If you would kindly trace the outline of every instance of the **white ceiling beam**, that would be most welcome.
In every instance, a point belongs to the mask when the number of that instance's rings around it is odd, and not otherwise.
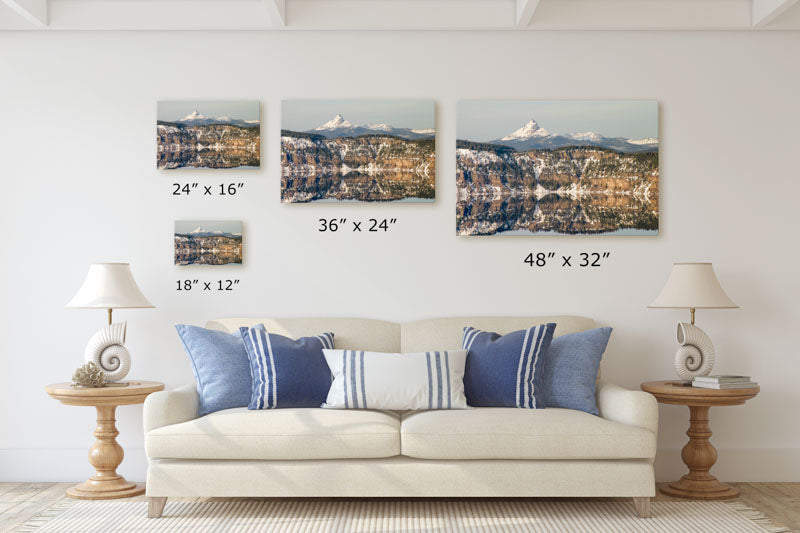
[[[799,0],[752,0],[752,26],[757,27],[762,27],[767,25],[773,21],[795,4]]]
[[[266,5],[274,26],[286,26],[286,0],[262,0]]]
[[[505,29],[510,28],[515,16],[515,0],[288,0],[287,5],[287,18],[291,23],[286,27],[293,29],[369,30]]]
[[[43,27],[48,26],[48,0],[3,0],[1,1],[30,23],[36,26]]]
[[[50,0],[49,23],[48,29],[79,30],[158,30],[166,31],[185,30],[261,30],[274,28],[265,15],[265,6],[261,0],[215,0],[199,1],[173,0]]]
[[[516,26],[525,27],[529,26],[533,18],[534,13],[539,3],[539,0],[516,0]]]
[[[600,29],[613,31],[634,30],[703,30],[750,29],[751,7],[751,0],[542,0],[536,10],[531,29],[548,30],[596,30]]]
[[[736,29],[777,30],[800,30],[800,0],[191,0],[0,0],[0,30],[164,30],[274,30],[278,31],[329,30],[505,30],[513,31],[562,30],[729,30]]]

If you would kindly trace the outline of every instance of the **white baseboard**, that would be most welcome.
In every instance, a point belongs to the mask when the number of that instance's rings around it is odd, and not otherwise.
[[[800,482],[800,449],[779,449],[732,449],[718,450],[718,461],[712,468],[711,473],[722,481],[755,482]],[[658,450],[654,466],[656,481],[673,481],[677,479],[688,471],[682,461],[681,456],[681,450]]]
[[[67,449],[35,448],[33,449],[0,449],[0,482],[82,482],[95,472],[88,461],[88,449]],[[144,449],[124,449],[125,457],[117,472],[130,481],[139,482],[146,481],[147,461]]]
[[[94,472],[88,462],[86,449],[40,449],[0,449],[0,482],[79,482],[89,477]],[[728,449],[719,451],[719,460],[712,470],[713,474],[726,481],[756,482],[760,481],[783,482],[800,482],[800,449]],[[657,481],[672,481],[687,472],[680,457],[680,450],[659,450],[654,466]],[[142,482],[146,479],[147,460],[143,449],[125,450],[125,458],[118,471],[130,481]]]

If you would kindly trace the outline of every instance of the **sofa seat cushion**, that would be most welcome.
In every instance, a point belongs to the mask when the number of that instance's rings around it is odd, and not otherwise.
[[[293,408],[269,410],[249,410],[245,408],[236,408],[216,412],[197,419],[152,430],[146,436],[146,452],[150,458],[285,460],[368,458],[383,458],[399,455],[399,415],[391,412],[371,410],[334,410],[315,408]]]
[[[645,428],[617,423],[581,411],[555,408],[542,409],[490,408],[476,408],[464,411],[425,411],[402,414],[401,422],[401,453],[406,456],[422,459],[598,459],[654,458],[656,449],[656,436]]]

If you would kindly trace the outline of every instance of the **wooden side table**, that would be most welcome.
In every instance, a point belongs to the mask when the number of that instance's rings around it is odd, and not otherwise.
[[[682,459],[689,469],[689,473],[685,475],[679,480],[661,488],[662,493],[672,496],[691,499],[716,500],[735,498],[740,494],[737,489],[719,481],[710,473],[710,468],[716,463],[718,455],[716,450],[709,440],[712,434],[709,425],[709,409],[713,406],[722,406],[739,405],[756,396],[761,389],[757,387],[744,389],[707,389],[684,386],[679,381],[655,381],[641,384],[641,389],[654,395],[659,403],[689,406],[690,413],[690,426],[687,432],[689,441],[682,450]]]
[[[46,390],[49,395],[67,405],[94,406],[97,411],[97,424],[94,435],[97,439],[89,451],[89,461],[96,471],[87,481],[67,489],[67,495],[73,498],[90,500],[123,498],[142,494],[146,491],[144,484],[131,483],[115,471],[124,458],[124,449],[116,442],[116,437],[119,433],[115,425],[115,411],[117,406],[143,403],[148,394],[165,389],[163,383],[147,381],[132,381],[126,386],[110,386],[99,388],[72,387],[70,383],[59,383],[46,386]]]

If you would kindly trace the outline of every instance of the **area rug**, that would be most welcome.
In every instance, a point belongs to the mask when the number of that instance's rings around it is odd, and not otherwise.
[[[419,532],[427,531],[482,532],[551,532],[572,533],[585,532],[676,533],[759,533],[788,531],[782,528],[773,527],[763,514],[741,505],[718,502],[656,502],[652,504],[652,519],[641,519],[636,517],[631,500],[472,500],[242,500],[168,501],[161,519],[148,519],[146,501],[64,501],[48,509],[22,525],[15,531],[40,533],[125,532]]]

